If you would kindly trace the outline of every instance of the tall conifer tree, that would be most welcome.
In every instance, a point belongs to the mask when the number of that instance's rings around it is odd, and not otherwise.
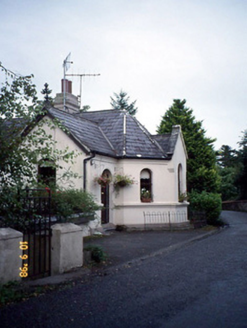
[[[213,142],[216,140],[206,137],[206,132],[202,126],[202,121],[196,121],[195,117],[193,114],[193,110],[185,106],[187,100],[174,99],[173,104],[166,112],[162,119],[157,131],[159,134],[170,133],[173,125],[181,125],[188,155],[187,170],[187,186],[189,192],[193,190],[200,192],[204,191],[211,192],[218,192],[219,188],[219,178],[216,167],[216,156],[213,147]]]
[[[115,93],[114,92],[115,100],[113,97],[109,97],[111,98],[111,105],[113,109],[121,110],[125,110],[128,111],[133,117],[137,112],[138,107],[135,107],[136,101],[137,100],[133,101],[135,102],[129,103],[129,96],[127,96],[127,93],[122,90],[121,90],[119,94]]]
[[[240,198],[240,199],[244,200],[247,199],[247,130],[246,130],[242,132],[244,134],[243,135],[240,142],[238,143],[240,147],[240,149],[238,152],[239,160],[241,168],[241,172],[240,172],[236,182],[239,190]]]

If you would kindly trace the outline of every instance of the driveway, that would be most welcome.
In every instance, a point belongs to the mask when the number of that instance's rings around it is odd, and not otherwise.
[[[222,216],[229,222],[230,228],[226,229],[221,233],[215,234],[210,237],[186,244],[169,252],[162,252],[156,256],[150,256],[141,261],[132,262],[114,270],[106,271],[104,275],[95,275],[92,280],[80,281],[72,288],[62,291],[58,291],[18,304],[8,306],[1,310],[0,319],[1,327],[56,327],[129,328],[163,327],[186,328],[208,327],[213,328],[246,328],[247,316],[247,303],[246,299],[247,291],[247,260],[246,256],[247,242],[247,213],[224,212]]]

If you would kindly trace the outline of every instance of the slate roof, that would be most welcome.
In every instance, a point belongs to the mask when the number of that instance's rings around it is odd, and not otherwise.
[[[54,108],[48,108],[48,114],[55,118],[59,119],[69,131],[69,136],[75,140],[82,148],[87,153],[93,152],[104,155],[116,158],[140,158],[163,159],[170,159],[174,151],[178,135],[174,133],[156,136],[152,135],[132,116],[128,112],[120,110],[106,110],[77,113],[70,113]]]
[[[2,123],[1,127],[3,130],[4,136],[11,141],[11,139],[16,137],[24,130],[28,123],[27,120],[26,120],[22,118],[13,118],[10,120],[5,120],[0,123]]]

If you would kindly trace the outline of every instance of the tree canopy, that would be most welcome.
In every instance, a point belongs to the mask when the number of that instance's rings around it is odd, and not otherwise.
[[[240,149],[233,149],[227,145],[223,145],[217,152],[217,161],[219,173],[221,177],[221,189],[222,199],[224,200],[247,199],[247,130],[242,132],[241,140],[238,143]]]
[[[216,156],[213,147],[214,139],[206,137],[206,132],[202,125],[202,121],[197,121],[191,108],[185,106],[186,104],[186,100],[174,99],[171,107],[165,113],[157,130],[157,133],[162,134],[171,132],[173,125],[181,125],[188,155],[187,170],[187,186],[189,192],[193,190],[199,192],[205,191],[208,192],[218,192],[220,181],[216,166]]]
[[[246,130],[241,133],[243,134],[240,142],[238,143],[240,147],[238,153],[239,162],[240,168],[238,176],[237,175],[236,183],[239,190],[239,198],[242,199],[247,199],[247,130]]]
[[[127,96],[127,93],[122,90],[118,93],[120,94],[114,93],[115,99],[113,97],[109,97],[111,98],[111,103],[110,103],[113,109],[121,110],[125,110],[129,112],[133,117],[137,112],[138,107],[136,107],[135,108],[136,100],[131,103],[129,103],[129,96]]]
[[[37,183],[37,165],[43,166],[47,165],[47,160],[49,160],[49,165],[52,165],[54,169],[59,168],[61,164],[60,161],[68,162],[74,158],[75,154],[67,149],[63,151],[57,150],[55,146],[56,142],[53,140],[52,135],[46,133],[43,125],[47,123],[52,130],[55,126],[59,126],[59,122],[46,122],[42,119],[46,113],[46,111],[37,98],[37,94],[35,86],[32,82],[32,76],[24,77],[20,76],[14,78],[11,83],[5,80],[0,89],[0,142],[1,146],[0,151],[0,171],[1,191],[5,188],[13,186],[17,188]]]

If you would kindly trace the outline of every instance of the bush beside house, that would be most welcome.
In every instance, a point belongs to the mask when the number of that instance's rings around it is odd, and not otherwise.
[[[190,209],[192,210],[199,211],[204,211],[207,219],[207,223],[211,225],[220,225],[220,221],[219,218],[222,208],[222,202],[220,194],[216,193],[211,193],[204,191],[200,193],[193,191],[189,194]]]

